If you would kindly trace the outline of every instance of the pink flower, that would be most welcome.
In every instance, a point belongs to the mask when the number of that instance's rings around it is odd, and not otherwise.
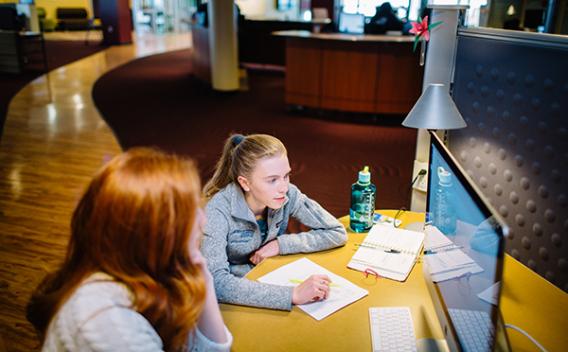
[[[428,24],[428,16],[425,16],[421,21],[411,22],[412,28],[408,31],[415,35],[413,50],[416,50],[417,44],[422,40],[423,43],[429,41],[430,37],[430,31],[439,25],[443,23],[442,21],[438,21],[434,23]]]
[[[430,35],[428,27],[428,16],[426,16],[422,19],[421,23],[417,21],[418,22],[411,22],[412,27],[413,28],[408,31],[418,37],[422,37],[425,41],[429,41]]]

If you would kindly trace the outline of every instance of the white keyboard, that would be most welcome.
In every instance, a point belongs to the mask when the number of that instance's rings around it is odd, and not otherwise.
[[[456,330],[463,349],[465,352],[476,351],[483,352],[490,351],[493,339],[494,331],[490,317],[488,313],[481,311],[458,309],[448,309],[452,322]]]
[[[409,307],[373,307],[369,309],[370,324],[373,352],[393,351],[414,352],[417,351],[415,335],[411,313]]]

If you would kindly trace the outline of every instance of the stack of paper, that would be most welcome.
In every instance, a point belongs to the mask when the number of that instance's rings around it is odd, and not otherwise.
[[[425,228],[426,235],[424,248],[426,253],[424,257],[431,278],[434,282],[438,282],[448,280],[468,274],[476,274],[484,270],[471,258],[467,254],[460,250],[461,246],[457,246],[434,226],[429,226]]]
[[[424,242],[424,251],[426,252],[433,251],[450,248],[450,247],[455,246],[453,242],[439,230],[436,226],[429,225],[424,228],[425,237]]]
[[[301,258],[274,271],[259,278],[258,281],[271,284],[285,286],[295,286],[302,282],[310,276],[316,274],[323,274],[328,276],[331,280],[329,297],[325,300],[297,306],[301,309],[317,320],[321,320],[338,310],[368,295],[367,291],[355,285],[342,277],[337,275],[318,265],[306,258]]]

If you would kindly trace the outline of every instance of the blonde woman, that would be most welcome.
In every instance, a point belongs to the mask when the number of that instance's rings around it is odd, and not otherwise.
[[[71,225],[71,235],[66,257],[60,269],[47,277],[33,295],[28,308],[28,317],[40,333],[45,351],[229,351],[233,339],[222,320],[215,294],[212,279],[199,248],[205,217],[200,205],[201,193],[199,178],[193,162],[151,149],[137,148],[115,157],[93,179],[74,212]]]
[[[277,138],[268,135],[256,134],[245,136],[237,134],[228,138],[212,179],[205,185],[205,195],[209,200],[205,210],[209,221],[204,232],[202,249],[214,279],[217,295],[221,302],[283,310],[290,310],[293,304],[303,304],[328,298],[330,279],[324,275],[313,275],[296,287],[276,286],[249,280],[242,277],[265,258],[280,255],[320,251],[344,245],[347,239],[344,227],[330,214],[317,203],[301,193],[297,187],[290,183],[290,168],[286,148]],[[290,216],[312,229],[310,231],[294,234],[285,234]]]

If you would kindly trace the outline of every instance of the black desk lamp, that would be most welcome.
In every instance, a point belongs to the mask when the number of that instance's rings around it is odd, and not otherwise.
[[[444,85],[435,83],[437,84],[430,84],[418,100],[401,125],[406,127],[433,130],[439,130],[458,129],[466,127],[466,123]]]

